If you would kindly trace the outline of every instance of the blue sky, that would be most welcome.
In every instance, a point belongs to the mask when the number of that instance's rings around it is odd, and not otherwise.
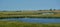
[[[0,0],[0,10],[40,10],[45,9],[43,10],[52,8],[55,9],[53,8],[57,9],[60,9],[60,0]]]

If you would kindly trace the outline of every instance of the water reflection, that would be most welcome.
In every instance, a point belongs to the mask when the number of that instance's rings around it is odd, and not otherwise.
[[[33,22],[44,23],[60,23],[60,19],[48,19],[36,18],[11,18],[7,19],[0,19],[0,20],[5,21],[17,21],[28,22]]]

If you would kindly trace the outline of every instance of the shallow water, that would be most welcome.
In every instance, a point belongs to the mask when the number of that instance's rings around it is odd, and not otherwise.
[[[0,19],[0,20],[5,21],[17,21],[28,22],[32,22],[43,23],[60,23],[60,19],[48,19],[36,18],[11,18],[7,19]]]

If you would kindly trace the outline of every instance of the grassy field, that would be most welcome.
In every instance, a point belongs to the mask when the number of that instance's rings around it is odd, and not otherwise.
[[[46,14],[44,15],[40,13],[33,11],[35,12],[30,11],[28,12],[0,12],[0,19],[3,18],[20,18],[18,17],[23,18],[42,18],[40,17],[45,18],[50,18],[53,17],[51,18],[55,17],[59,17],[60,19],[60,13],[54,14]],[[47,24],[37,23],[31,23],[25,22],[21,22],[11,21],[13,22],[9,21],[0,21],[0,27],[60,27],[60,23],[51,23]]]
[[[30,11],[26,12],[0,12],[0,18],[6,18],[4,17],[9,18],[11,17],[12,18],[60,18],[60,13],[50,14],[45,14],[45,15],[41,13],[33,11]]]
[[[37,23],[33,23],[21,22],[14,22],[4,21],[0,21],[0,27],[60,27],[60,23],[56,24],[58,23],[53,23],[55,24],[51,23],[47,24]]]

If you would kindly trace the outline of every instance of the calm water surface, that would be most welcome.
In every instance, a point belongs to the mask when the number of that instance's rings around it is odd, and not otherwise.
[[[11,18],[7,19],[0,19],[0,20],[7,21],[17,21],[28,22],[33,22],[44,23],[60,23],[60,19],[47,19],[35,18]]]

